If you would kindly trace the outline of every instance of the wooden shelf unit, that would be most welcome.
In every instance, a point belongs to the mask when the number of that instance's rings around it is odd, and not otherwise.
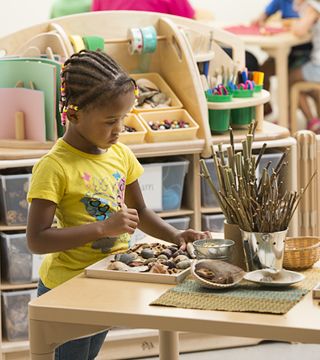
[[[229,139],[229,134],[211,136],[208,119],[208,106],[204,93],[196,61],[208,60],[208,57],[194,57],[192,46],[185,33],[187,31],[209,37],[211,42],[210,62],[219,69],[223,65],[231,68],[235,65],[240,69],[244,67],[244,46],[235,36],[219,29],[187,19],[162,14],[130,12],[97,12],[55,19],[53,24],[49,21],[17,32],[0,39],[0,51],[5,50],[7,55],[15,54],[16,50],[34,36],[54,30],[62,34],[65,42],[69,42],[67,34],[89,35],[93,34],[107,38],[125,38],[128,28],[154,25],[159,36],[164,36],[166,40],[159,42],[156,52],[148,55],[148,72],[157,72],[162,76],[182,102],[185,108],[200,126],[197,139],[190,141],[139,144],[130,146],[138,158],[182,156],[190,161],[189,170],[186,176],[183,202],[181,210],[160,212],[162,218],[187,215],[191,217],[190,227],[201,230],[201,213],[207,213],[207,209],[201,208],[200,171],[199,158],[211,156],[211,146],[222,142],[227,143]],[[148,330],[118,330],[111,333],[99,356],[99,360],[110,359],[122,359],[119,350],[115,351],[115,347],[126,345],[125,352],[121,352],[123,358],[129,354],[135,357],[158,354],[157,334]],[[256,141],[252,147],[260,148],[264,140],[275,146],[286,146],[290,146],[292,150],[291,160],[296,161],[295,140],[290,138],[287,129],[263,122],[263,104],[269,100],[269,95],[265,90],[261,94],[249,100],[234,99],[228,108],[235,108],[252,106],[256,107],[256,116],[258,123]],[[20,144],[5,142],[0,150],[0,168],[19,168],[33,166],[38,159],[48,151],[46,144],[39,147],[24,149]],[[181,348],[186,351],[252,344],[258,340],[201,336],[190,334],[182,334]],[[108,44],[108,53],[118,61],[130,74],[143,66],[138,55],[128,56],[127,43]],[[28,341],[21,342],[2,342],[0,346],[0,360],[15,360],[26,359],[28,352]],[[10,285],[0,284],[0,290],[31,288],[36,284]],[[221,48],[219,43],[226,44],[233,48],[233,60],[229,58]],[[237,147],[246,134],[246,130],[237,130],[234,137]],[[288,183],[289,188],[295,188],[295,165],[290,170],[292,178]],[[23,230],[25,227],[9,227],[0,225],[0,231],[11,230]],[[128,352],[128,344],[136,349]],[[70,42],[66,48],[70,49]]]

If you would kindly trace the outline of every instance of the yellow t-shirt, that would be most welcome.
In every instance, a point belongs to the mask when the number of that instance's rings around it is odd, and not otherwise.
[[[85,153],[67,144],[63,139],[59,139],[50,152],[46,155],[34,166],[28,197],[29,203],[35,198],[49,200],[57,204],[56,213],[59,228],[76,226],[106,219],[113,213],[120,210],[124,200],[125,185],[134,182],[143,172],[143,168],[129,148],[121,143],[114,144],[106,153],[97,155]],[[95,239],[84,245],[70,250],[47,254],[40,268],[40,277],[46,287],[53,288],[82,272],[84,268],[113,253],[127,249],[130,237],[128,233],[120,235],[117,239]]]

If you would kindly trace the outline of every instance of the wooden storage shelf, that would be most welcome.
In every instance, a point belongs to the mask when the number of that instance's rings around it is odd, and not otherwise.
[[[261,93],[255,93],[254,97],[246,98],[233,98],[231,102],[207,102],[208,108],[208,109],[215,110],[237,109],[242,108],[249,107],[253,107],[267,103],[270,99],[270,94],[267,90],[262,90]]]
[[[24,230],[26,229],[26,225],[10,225],[0,224],[0,231],[17,231]]]
[[[2,291],[11,290],[31,289],[33,289],[37,287],[37,283],[35,282],[36,283],[18,284],[13,284],[5,282],[1,282],[0,287],[0,288]]]
[[[217,207],[201,207],[201,212],[202,214],[215,213],[220,213],[222,212],[221,208]]]
[[[267,121],[263,121],[261,128],[256,130],[255,137],[255,142],[264,141],[269,141],[273,140],[284,139],[290,136],[289,130]],[[217,135],[212,135],[212,144],[218,144],[222,143],[224,144],[228,144],[230,140],[229,134],[227,131],[225,134]],[[240,130],[233,130],[234,140],[235,143],[239,143],[246,138],[247,131],[245,128]]]
[[[186,209],[181,208],[183,209],[168,211],[158,212],[158,215],[163,218],[171,217],[175,217],[182,216],[190,215],[194,214],[194,210]]]

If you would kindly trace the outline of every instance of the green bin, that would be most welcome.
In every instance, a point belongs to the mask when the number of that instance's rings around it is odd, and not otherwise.
[[[247,128],[248,126],[252,121],[255,115],[255,108],[253,107],[247,107],[243,108],[233,109],[231,111],[231,127],[236,129],[239,128]],[[247,89],[237,89],[239,90],[234,90],[233,93],[234,98],[248,98],[253,97],[254,91],[255,90]]]
[[[224,132],[228,131],[230,124],[230,109],[218,110],[208,109],[209,124],[211,132],[211,133],[216,134],[224,133]],[[222,95],[214,94],[212,95],[206,94],[207,101],[210,102],[231,102],[232,100],[232,96],[231,94],[227,95]]]

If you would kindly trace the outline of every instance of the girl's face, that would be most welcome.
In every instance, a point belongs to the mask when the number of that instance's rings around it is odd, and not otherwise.
[[[89,153],[95,153],[99,152],[99,149],[107,149],[117,142],[120,133],[123,129],[123,121],[128,112],[132,109],[135,99],[133,91],[129,91],[114,98],[103,103],[96,107],[92,107],[87,110],[79,110],[74,117],[70,119],[70,130],[71,134],[74,134],[73,138],[76,142],[75,144],[79,149]]]

